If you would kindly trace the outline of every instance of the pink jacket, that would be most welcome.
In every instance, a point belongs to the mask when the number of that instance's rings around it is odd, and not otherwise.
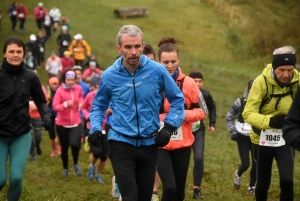
[[[60,72],[64,72],[68,67],[72,67],[75,66],[75,62],[74,62],[73,58],[68,58],[62,57],[64,58],[61,58],[62,67],[62,71]]]
[[[88,120],[89,118],[89,112],[92,108],[92,103],[94,98],[96,94],[96,91],[92,91],[88,93],[85,98],[82,106],[82,111],[85,119]],[[103,122],[102,129],[103,130],[105,130],[106,119],[105,117]],[[90,121],[87,121],[87,129],[90,129],[91,128]]]
[[[40,7],[36,7],[34,10],[35,19],[40,19],[44,18],[46,13],[47,13],[47,9],[44,7],[43,6],[41,10]]]
[[[82,78],[84,79],[88,77],[91,77],[97,74],[99,74],[100,76],[101,72],[100,69],[96,68],[94,68],[96,69],[92,71],[90,68],[87,68],[84,72]]]
[[[80,85],[74,84],[73,88],[67,89],[63,83],[57,90],[54,97],[52,105],[53,109],[53,110],[57,112],[57,116],[55,121],[56,125],[63,126],[73,126],[77,124],[80,124],[81,122],[80,114],[78,106],[79,103],[83,103],[82,93],[82,89]],[[65,102],[69,100],[73,100],[73,106],[69,107],[68,107]]]
[[[85,98],[82,106],[82,111],[83,115],[86,120],[89,118],[89,112],[92,108],[92,104],[94,97],[96,93],[95,91],[92,91],[88,93]],[[90,123],[88,120],[87,125],[87,129],[90,129],[91,125],[90,127]]]

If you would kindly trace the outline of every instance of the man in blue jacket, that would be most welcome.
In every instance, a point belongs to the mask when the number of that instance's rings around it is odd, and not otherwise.
[[[181,125],[185,117],[184,112],[184,98],[180,90],[163,65],[157,63],[147,58],[142,53],[144,46],[142,31],[137,27],[133,25],[124,25],[118,32],[116,49],[120,53],[121,57],[111,66],[104,72],[100,85],[100,89],[95,96],[90,114],[91,127],[89,139],[89,143],[96,146],[100,146],[99,140],[102,134],[101,126],[104,118],[104,114],[108,107],[112,109],[112,114],[110,118],[111,129],[108,134],[109,154],[113,168],[123,201],[151,201],[152,193],[156,169],[157,151],[157,147],[164,147],[170,140],[171,134]],[[159,132],[160,126],[159,112],[163,93],[171,105],[170,111],[166,117],[164,122],[164,126]]]

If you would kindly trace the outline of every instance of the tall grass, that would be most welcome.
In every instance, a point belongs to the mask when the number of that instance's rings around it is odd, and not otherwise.
[[[126,1],[118,0],[109,1],[85,0],[62,1],[52,0],[43,3],[49,10],[53,4],[69,17],[71,25],[71,36],[80,32],[90,45],[92,49],[97,55],[100,65],[107,67],[112,63],[117,54],[115,47],[116,34],[123,24],[134,24],[140,27],[144,33],[145,41],[153,46],[157,50],[156,45],[160,38],[166,36],[173,36],[183,41],[183,45],[179,46],[181,61],[180,65],[186,74],[193,70],[200,70],[204,75],[204,88],[209,89],[216,103],[217,109],[217,130],[215,134],[206,133],[205,166],[205,172],[202,184],[202,190],[205,196],[205,200],[214,201],[228,201],[235,200],[239,201],[254,200],[254,196],[246,194],[249,178],[249,170],[244,174],[241,189],[237,191],[233,189],[233,173],[239,164],[239,160],[236,144],[230,140],[230,136],[225,126],[225,116],[235,99],[241,96],[248,80],[254,78],[261,73],[264,63],[270,62],[270,57],[258,55],[256,50],[251,51],[246,50],[253,44],[250,43],[251,33],[247,33],[221,13],[207,1],[178,0],[170,1],[142,0],[130,0]],[[95,181],[89,181],[86,177],[89,161],[89,155],[81,150],[79,164],[84,174],[80,177],[71,174],[67,179],[62,176],[62,165],[59,157],[50,158],[50,149],[47,132],[43,132],[43,139],[42,143],[43,155],[38,157],[36,163],[28,160],[23,183],[23,191],[21,200],[25,201],[56,200],[54,201],[92,200],[105,201],[110,200],[112,169],[109,160],[102,176],[106,184],[99,184]],[[2,47],[5,39],[12,35],[18,35],[25,41],[29,41],[29,34],[38,32],[32,13],[39,0],[33,0],[26,3],[30,13],[27,20],[25,34],[12,33],[10,29],[10,23],[7,15],[2,15],[0,39],[0,47]],[[137,6],[139,5],[147,6],[149,10],[149,15],[141,18],[116,19],[113,15],[113,10],[120,7]],[[279,187],[278,172],[274,162],[272,182],[269,193],[269,200],[278,200],[279,194]],[[193,184],[192,173],[193,161],[191,161],[186,188],[186,201],[192,200],[192,192]],[[295,173],[295,200],[300,200],[299,183],[300,176],[298,167],[299,159],[296,158]],[[57,35],[53,35],[53,39],[46,44],[46,55],[49,55],[49,51],[57,48],[55,41]],[[43,65],[37,72],[43,84],[47,84],[47,77]],[[1,12],[6,12],[11,2],[6,0],[0,2]],[[5,200],[6,186],[0,193],[0,200]],[[244,6],[250,12],[250,6]],[[162,191],[160,186],[159,193]]]

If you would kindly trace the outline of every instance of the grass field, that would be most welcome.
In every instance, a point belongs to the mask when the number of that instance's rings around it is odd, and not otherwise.
[[[153,46],[157,50],[157,43],[162,36],[173,36],[185,42],[180,46],[181,66],[186,74],[195,69],[200,70],[204,75],[204,88],[210,90],[217,106],[217,130],[215,134],[206,133],[205,166],[205,172],[202,184],[202,191],[207,201],[241,201],[254,200],[253,196],[247,194],[247,189],[249,178],[249,169],[243,176],[242,188],[238,191],[233,189],[233,173],[239,164],[239,160],[236,143],[231,140],[225,125],[225,115],[235,100],[241,96],[248,80],[256,77],[263,70],[263,64],[270,62],[270,57],[258,55],[248,60],[244,60],[245,56],[241,49],[232,49],[230,42],[238,35],[241,43],[245,43],[240,31],[235,22],[230,21],[217,11],[215,7],[201,1],[183,0],[166,1],[146,0],[124,0],[102,1],[92,0],[88,1],[82,0],[65,1],[51,0],[44,3],[49,10],[53,4],[69,17],[71,26],[71,35],[81,33],[98,56],[98,60],[103,67],[108,67],[113,61],[117,54],[115,47],[115,38],[120,27],[124,24],[134,24],[140,27],[144,33],[145,41]],[[99,184],[94,181],[89,181],[86,177],[87,168],[89,163],[89,156],[82,149],[79,164],[83,171],[83,175],[78,177],[71,174],[67,179],[62,176],[62,165],[59,157],[50,158],[50,150],[48,134],[44,131],[42,144],[43,155],[38,157],[36,162],[32,162],[28,159],[23,185],[22,201],[64,201],[82,200],[101,201],[110,200],[112,170],[109,160],[104,172],[103,177],[105,184]],[[147,6],[149,10],[149,15],[142,18],[116,19],[113,15],[113,10],[120,7],[135,6],[139,5]],[[4,14],[1,20],[0,47],[2,47],[6,38],[14,34],[10,29],[10,22],[6,13],[12,1],[5,0],[0,2],[0,8]],[[26,41],[30,40],[29,35],[38,31],[32,13],[39,0],[33,0],[25,2],[29,9],[30,14],[25,25],[25,35],[16,34]],[[274,162],[272,182],[269,192],[269,200],[279,200],[279,188],[278,171]],[[295,172],[295,200],[300,200],[300,188],[299,184],[300,176],[299,160],[296,155]],[[193,161],[191,161],[186,188],[186,201],[193,200],[192,195],[193,184],[192,175]],[[55,42],[56,34],[46,46],[46,55],[49,55],[49,51],[57,48]],[[47,84],[46,73],[42,65],[37,72],[43,84]],[[0,200],[4,200],[8,185],[0,193]],[[71,166],[71,157],[69,162]]]

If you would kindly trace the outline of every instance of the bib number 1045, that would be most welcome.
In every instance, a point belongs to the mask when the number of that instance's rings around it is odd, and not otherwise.
[[[279,135],[266,135],[266,140],[269,141],[280,141],[281,136]]]

